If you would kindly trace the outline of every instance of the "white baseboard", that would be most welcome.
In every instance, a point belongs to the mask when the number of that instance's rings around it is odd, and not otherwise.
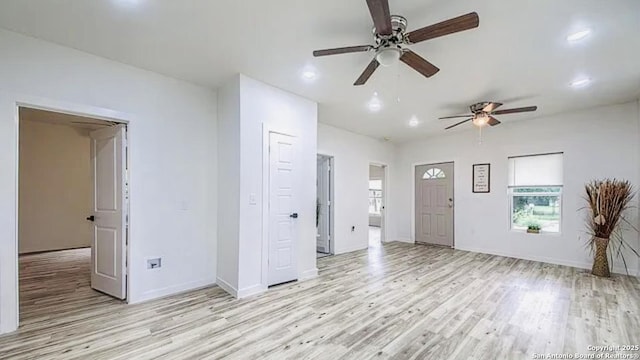
[[[212,279],[202,279],[200,280],[194,281],[158,289],[151,290],[143,293],[140,297],[131,297],[127,300],[129,304],[136,304],[170,296],[178,294],[197,290],[210,287],[216,285],[216,281]]]
[[[230,284],[224,280],[218,277],[216,280],[217,285],[235,298],[238,298],[238,290]]]
[[[516,254],[490,249],[456,246],[455,249],[465,251],[494,255],[513,258],[534,261],[558,265],[568,266],[583,269],[591,269],[593,263],[588,263],[569,260],[546,257],[538,256],[533,256],[518,254]],[[618,274],[627,275],[624,267],[618,266],[614,266],[611,272]],[[639,276],[638,272],[634,271],[634,269],[629,269],[629,275],[634,276]]]
[[[18,324],[12,325],[11,326],[8,322],[4,323],[3,324],[0,318],[0,336],[12,333],[18,330]]]
[[[364,250],[368,248],[368,244],[367,244],[363,246],[355,246],[343,249],[337,250],[336,250],[334,255],[344,254],[347,253],[362,250]]]
[[[312,268],[314,269],[311,269],[303,271],[298,280],[301,281],[309,280],[317,277],[318,275],[318,269],[316,268]]]
[[[414,241],[412,239],[408,238],[395,238],[391,241],[388,242],[398,241],[396,242],[410,243],[414,243]]]
[[[267,291],[267,287],[266,287],[261,284],[256,284],[239,290],[238,289],[236,298],[240,299],[245,298],[262,293],[266,291]]]

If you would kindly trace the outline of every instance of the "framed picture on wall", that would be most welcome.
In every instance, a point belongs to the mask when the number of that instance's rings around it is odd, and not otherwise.
[[[490,193],[490,164],[473,164],[473,180],[472,189],[473,193]]]

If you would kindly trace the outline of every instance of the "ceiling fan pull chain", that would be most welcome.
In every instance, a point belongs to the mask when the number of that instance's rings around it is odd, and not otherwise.
[[[396,64],[395,69],[396,73],[395,80],[396,78],[395,85],[395,90],[397,98],[397,103],[399,104],[401,100],[400,96],[400,70],[398,64]]]

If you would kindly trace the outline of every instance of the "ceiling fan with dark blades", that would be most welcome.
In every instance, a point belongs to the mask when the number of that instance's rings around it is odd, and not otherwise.
[[[488,125],[493,126],[499,125],[501,122],[492,115],[503,115],[517,113],[537,111],[537,106],[532,106],[499,110],[495,110],[504,104],[496,102],[480,102],[470,106],[471,114],[442,117],[438,119],[442,119],[466,118],[466,119],[445,128],[447,130],[470,121],[476,126],[481,127]]]
[[[403,62],[428,78],[436,74],[440,69],[404,46],[479,27],[479,15],[474,12],[454,18],[406,33],[407,19],[398,15],[390,15],[388,0],[366,0],[374,25],[373,29],[375,45],[367,45],[318,50],[312,52],[315,57],[342,54],[375,51],[376,55],[353,85],[364,85],[380,65],[388,66],[399,60]]]

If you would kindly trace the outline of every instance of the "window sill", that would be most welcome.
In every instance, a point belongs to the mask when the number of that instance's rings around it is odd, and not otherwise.
[[[536,236],[544,235],[547,236],[560,236],[563,234],[560,232],[541,231],[538,233],[529,233],[525,228],[524,230],[518,229],[510,229],[511,234],[512,233],[516,233],[529,235]]]

